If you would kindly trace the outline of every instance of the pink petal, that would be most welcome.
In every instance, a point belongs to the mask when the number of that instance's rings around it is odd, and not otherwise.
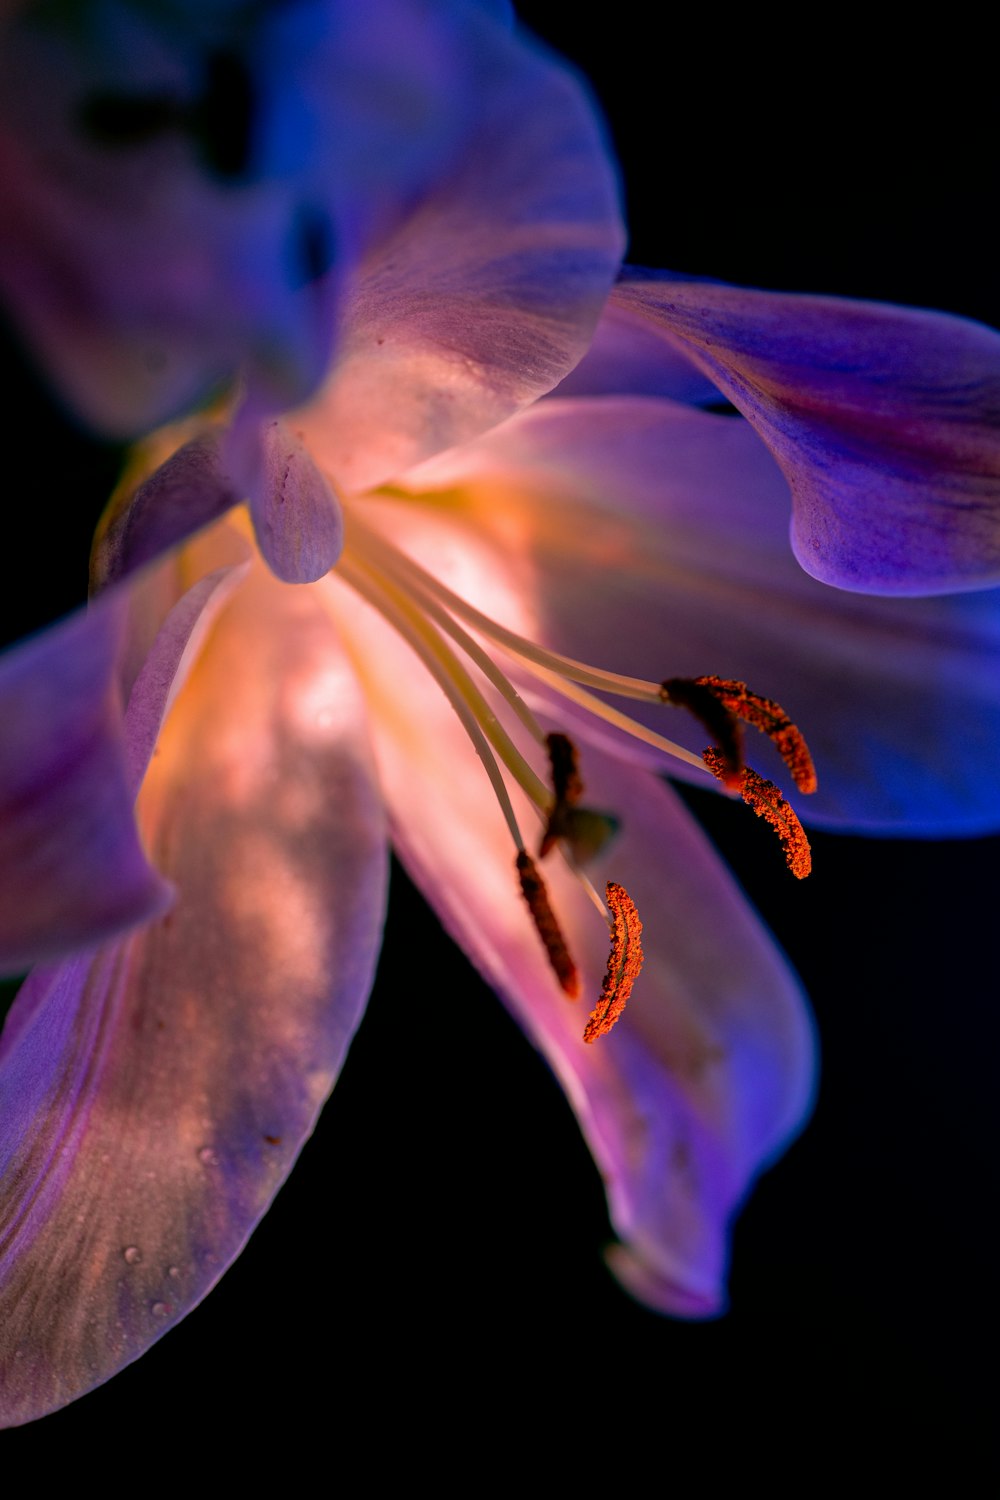
[[[179,891],[178,904],[161,923],[98,954],[30,980],[18,999],[2,1064],[6,1114],[0,1136],[5,1188],[0,1215],[0,1383],[5,1423],[25,1422],[71,1400],[129,1363],[200,1300],[237,1254],[286,1175],[331,1087],[365,1002],[379,940],[386,873],[382,822],[351,672],[312,599],[261,579],[243,587],[225,610],[170,717],[139,803],[151,846]]]
[[[809,1108],[813,1064],[811,1031],[796,983],[722,866],[672,794],[653,776],[587,751],[582,770],[595,805],[621,815],[625,831],[590,872],[602,889],[605,876],[622,882],[639,903],[648,962],[624,1017],[610,1035],[589,1046],[581,1040],[588,1007],[572,1004],[557,986],[518,890],[512,843],[481,766],[439,691],[377,617],[348,595],[334,595],[335,608],[364,663],[364,686],[380,710],[373,718],[377,759],[399,854],[437,912],[557,1070],[607,1184],[613,1221],[627,1248],[619,1252],[620,1275],[654,1306],[681,1316],[709,1316],[724,1306],[728,1227],[753,1177],[798,1128]],[[608,930],[579,884],[555,856],[543,866],[554,906],[584,978],[584,995],[596,1002],[608,956]],[[432,1006],[433,975],[418,976]],[[537,839],[538,826],[524,813],[525,835]]]
[[[398,231],[367,258],[345,295],[339,360],[319,397],[292,420],[322,464],[348,490],[365,488],[500,421],[556,384],[584,353],[618,263],[622,242],[614,173],[598,122],[579,85],[541,51],[531,54],[508,39],[506,55],[497,50],[471,81],[477,110],[450,176],[440,181]]]
[[[748,290],[639,272],[614,292],[618,305],[644,317],[693,358],[755,426],[776,457],[791,486],[794,503],[792,545],[803,568],[826,583],[863,592],[912,595],[978,589],[1000,580],[1000,335],[984,326],[944,314],[861,302]]]
[[[804,732],[818,764],[820,791],[797,802],[802,817],[834,826],[886,832],[977,833],[1000,824],[1000,594],[993,592],[917,600],[862,597],[827,588],[801,573],[787,549],[787,489],[779,471],[746,422],[638,397],[545,402],[467,448],[436,459],[408,478],[427,498],[407,522],[407,500],[384,504],[383,529],[463,591],[453,560],[479,548],[481,572],[503,581],[489,602],[494,617],[518,630],[515,600],[531,599],[531,617],[523,627],[535,640],[594,665],[651,680],[706,673],[737,678],[782,703]],[[699,754],[706,742],[703,730],[679,712],[622,701],[618,706]],[[557,711],[569,726],[682,777],[695,775],[563,706]],[[746,753],[763,774],[788,787],[785,770],[767,742],[753,735]],[[437,491],[466,494],[463,508],[433,506]]]
[[[16,974],[40,959],[58,957],[82,945],[100,942],[163,911],[171,891],[148,865],[134,824],[117,676],[126,598],[118,593],[5,654],[0,667],[0,968]]]

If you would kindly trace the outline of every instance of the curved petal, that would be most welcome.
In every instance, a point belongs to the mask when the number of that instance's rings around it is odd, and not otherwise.
[[[343,514],[332,489],[301,442],[278,420],[257,421],[251,410],[237,418],[229,435],[226,454],[248,478],[247,493],[257,541],[264,558],[278,579],[291,583],[311,583],[324,575],[335,563],[343,547]]]
[[[622,242],[614,172],[596,117],[579,83],[540,51],[530,52],[509,40],[506,55],[497,48],[472,80],[478,107],[460,158],[399,230],[366,259],[344,297],[339,361],[316,401],[289,420],[345,490],[363,489],[501,420],[555,385],[584,353],[620,258]]]
[[[542,643],[599,667],[652,680],[709,673],[740,679],[781,702],[801,727],[816,757],[821,789],[796,803],[803,818],[835,826],[887,832],[978,833],[1000,824],[1000,592],[922,599],[869,598],[829,589],[802,573],[787,550],[787,490],[776,465],[745,422],[637,397],[545,402],[464,450],[439,457],[407,479],[424,501],[408,520],[408,501],[382,502],[384,530],[462,593],[465,585],[455,560],[482,553],[481,575],[505,580],[485,609],[516,630],[511,601],[531,600],[527,633]],[[679,712],[624,702],[619,707],[699,753],[705,733]],[[633,743],[562,706],[557,713],[583,733],[597,733],[621,754],[639,750]],[[787,786],[784,769],[765,741],[750,741],[747,754],[764,774]],[[661,758],[656,764],[682,777],[693,773]]]
[[[178,905],[161,923],[97,955],[28,981],[12,1013],[13,1032],[1,1063],[5,1110],[0,1136],[4,1189],[0,1219],[0,1385],[5,1423],[28,1421],[90,1389],[132,1360],[199,1301],[238,1252],[287,1173],[337,1073],[367,995],[380,934],[386,871],[382,820],[353,680],[328,624],[303,590],[284,590],[261,572],[228,606],[170,716],[142,793],[140,811],[156,856],[179,888]]]
[[[813,576],[841,588],[879,594],[925,594],[982,588],[1000,580],[1000,334],[976,323],[940,313],[862,302],[743,289],[636,271],[613,294],[618,305],[644,316],[688,352],[762,435],[790,482],[794,503],[792,545],[801,564]]]
[[[248,570],[249,564],[220,569],[203,577],[184,594],[166,617],[132,685],[125,715],[126,748],[129,783],[133,796],[137,796],[156,745],[163,722],[184,683],[217,614]]]
[[[613,295],[603,310],[589,348],[577,366],[561,381],[552,394],[558,398],[623,394],[664,397],[689,404],[701,405],[719,401],[719,388],[680,346],[665,338],[659,327],[613,300]]]
[[[728,1226],[754,1175],[802,1123],[811,1100],[812,1035],[797,985],[720,862],[674,796],[655,776],[588,752],[582,765],[589,799],[622,817],[623,833],[590,869],[596,882],[610,877],[624,884],[639,904],[647,962],[625,1014],[611,1034],[588,1046],[581,1040],[587,1013],[560,992],[518,890],[513,846],[478,760],[439,691],[375,614],[329,585],[370,697],[377,760],[398,853],[436,911],[551,1062],[566,1089],[606,1182],[613,1221],[625,1243],[616,1267],[635,1293],[659,1309],[683,1316],[711,1316],[724,1306]],[[584,979],[584,993],[596,1001],[608,956],[608,930],[583,888],[556,856],[543,865],[553,904]],[[538,831],[526,813],[522,825],[530,840]]]
[[[51,7],[27,6],[5,22],[0,71],[0,173],[5,195],[5,234],[0,250],[0,278],[14,318],[69,404],[96,427],[129,436],[203,402],[244,365],[257,394],[277,407],[306,399],[330,362],[336,273],[402,213],[453,154],[465,120],[470,49],[490,50],[484,24],[471,39],[464,4],[416,5],[410,0],[312,0],[289,6],[178,4],[160,8],[110,0],[62,20]]]
[[[99,592],[158,559],[232,509],[240,499],[239,489],[228,471],[223,452],[224,433],[219,429],[209,429],[177,447],[134,490],[122,484],[101,518],[92,549],[91,571],[92,589]]]
[[[17,974],[41,959],[55,958],[86,944],[95,944],[162,911],[171,899],[170,889],[147,864],[135,825],[117,677],[127,599],[119,593],[5,654],[0,665],[0,964],[2,971]]]

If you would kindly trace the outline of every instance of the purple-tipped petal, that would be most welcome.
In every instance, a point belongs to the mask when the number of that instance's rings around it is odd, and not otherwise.
[[[385,882],[385,842],[354,680],[329,626],[307,593],[282,589],[262,575],[230,601],[169,718],[139,800],[142,819],[157,858],[178,888],[178,903],[162,922],[100,953],[29,981],[12,1012],[12,1038],[2,1058],[0,1250],[0,1398],[5,1424],[23,1423],[75,1398],[129,1363],[197,1303],[235,1257],[283,1180],[331,1087],[364,1004],[379,942]]]
[[[498,46],[471,81],[475,103],[466,139],[449,175],[424,196],[412,216],[366,259],[344,296],[339,359],[317,400],[292,419],[325,468],[348,490],[368,487],[502,420],[555,385],[584,354],[620,257],[622,245],[615,176],[596,116],[579,83],[541,51],[530,52],[508,38],[505,53]]]
[[[621,817],[623,831],[587,870],[602,892],[605,878],[622,882],[639,906],[647,962],[623,1017],[611,1033],[588,1046],[582,1039],[588,1009],[598,998],[608,957],[609,931],[581,885],[555,855],[541,866],[557,918],[583,977],[584,1001],[574,1004],[561,993],[518,888],[514,847],[481,765],[436,685],[415,666],[412,655],[365,606],[346,593],[340,600],[345,632],[364,663],[364,682],[374,701],[392,706],[372,719],[376,753],[396,845],[406,866],[447,926],[549,1059],[565,1088],[606,1182],[614,1225],[645,1274],[644,1295],[654,1306],[682,1317],[711,1315],[724,1307],[728,1230],[734,1213],[754,1176],[799,1127],[811,1105],[813,1037],[797,984],[719,860],[672,793],[655,776],[585,749],[581,767],[589,801]],[[519,801],[524,836],[534,843],[541,829]]]
[[[233,431],[230,454],[246,477],[250,510],[259,547],[275,576],[288,583],[311,583],[322,577],[336,562],[343,547],[344,532],[343,517],[339,502],[302,442],[280,421],[270,420],[246,430],[238,417]]]
[[[103,601],[5,654],[0,667],[0,970],[18,973],[41,959],[49,959],[101,941],[162,911],[171,899],[170,889],[148,865],[133,819],[133,792],[129,786],[117,676],[126,599],[121,595]]]
[[[633,273],[614,292],[616,304],[646,318],[691,355],[758,430],[782,467],[794,496],[792,543],[800,563],[813,576],[836,587],[870,593],[916,595],[983,588],[1000,580],[1000,335],[981,325],[940,313],[828,298],[751,290],[673,279],[665,273]]]
[[[795,802],[803,819],[865,831],[973,835],[1000,826],[1000,590],[924,599],[866,597],[828,588],[803,574],[787,548],[788,486],[747,422],[637,397],[543,402],[464,450],[441,456],[407,478],[414,490],[429,494],[369,507],[386,533],[462,592],[468,587],[467,558],[479,558],[475,580],[491,579],[486,612],[546,645],[603,668],[651,680],[708,673],[747,681],[755,691],[778,700],[803,730],[819,770],[819,792]],[[706,744],[702,728],[679,711],[621,700],[619,707],[698,754]],[[681,777],[698,775],[562,704],[558,711],[569,726]],[[753,734],[746,754],[762,773],[789,788],[786,770],[766,740]],[[434,493],[465,492],[463,507],[434,505]],[[531,601],[527,623],[517,623],[525,600]]]

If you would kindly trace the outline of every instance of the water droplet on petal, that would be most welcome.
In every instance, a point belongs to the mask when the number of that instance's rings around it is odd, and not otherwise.
[[[167,1303],[161,1301],[157,1301],[152,1304],[151,1308],[152,1316],[160,1318],[166,1317],[169,1313],[170,1309]]]
[[[142,1259],[141,1251],[135,1245],[130,1245],[124,1249],[123,1254],[124,1259],[128,1264],[133,1265],[140,1263]]]
[[[175,1265],[171,1265],[168,1269],[167,1273],[170,1278],[176,1280],[180,1279],[181,1273],[180,1268]]]
[[[199,1149],[198,1153],[198,1158],[201,1163],[206,1166],[217,1166],[219,1163],[219,1157],[216,1151],[210,1146],[206,1145]]]

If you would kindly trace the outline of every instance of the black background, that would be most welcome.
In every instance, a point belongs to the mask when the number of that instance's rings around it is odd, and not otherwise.
[[[890,1483],[942,1466],[954,1481],[977,1470],[990,1398],[996,1047],[996,839],[946,845],[815,837],[816,874],[799,887],[744,809],[693,793],[689,797],[802,975],[814,1003],[824,1052],[821,1091],[813,1125],[759,1185],[736,1230],[729,1316],[713,1325],[671,1323],[632,1304],[604,1271],[600,1253],[609,1236],[600,1183],[565,1102],[547,1070],[396,871],[382,966],[367,1017],[315,1137],[248,1249],[205,1304],[129,1371],[66,1411],[5,1437],[11,1455],[136,1487],[116,1466],[133,1451],[166,1476],[187,1471],[195,1439],[236,1483],[245,1463],[280,1469],[291,1486],[312,1466],[350,1494],[380,1482],[458,1484],[474,1492],[505,1458],[531,1482],[587,1476],[596,1488],[604,1462],[617,1489],[643,1477],[686,1494],[736,1473],[809,1494],[826,1472]],[[663,30],[650,34],[627,6],[588,23],[562,6],[529,5],[521,13],[594,80],[623,160],[634,261],[764,286],[826,291],[941,307],[998,323],[989,139],[972,116],[971,41],[953,33],[877,46],[870,36],[741,18],[663,16]],[[7,515],[25,516],[26,536],[6,551],[13,635],[63,611],[84,588],[88,537],[118,460],[71,432],[18,368],[10,413]],[[446,976],[433,1022],[413,1026],[410,975],[431,965]]]

